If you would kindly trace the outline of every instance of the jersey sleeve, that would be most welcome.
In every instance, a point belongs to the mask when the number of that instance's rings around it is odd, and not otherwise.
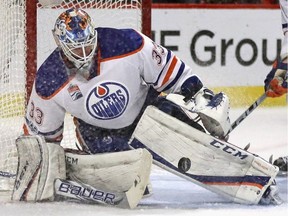
[[[287,31],[288,33],[288,8],[287,10],[288,6],[288,1],[286,0],[281,0],[279,1],[280,5],[281,12],[282,24],[282,28],[284,35]]]
[[[147,37],[143,35],[144,41],[144,46],[141,53],[141,57],[143,61],[143,77],[146,83],[151,85],[159,92],[171,93],[172,92],[176,93],[180,92],[181,85],[183,84],[185,80],[192,76],[197,76],[191,71],[193,70],[180,59],[171,51],[160,45],[156,43]]]
[[[34,85],[26,111],[25,117],[24,128],[24,133],[29,135],[36,134],[45,137],[46,141],[55,142],[59,142],[62,140],[62,136],[64,127],[64,121],[65,113],[64,109],[59,106],[53,98],[47,99],[43,98],[37,94],[35,89],[35,85]]]
[[[284,36],[281,52],[281,58],[283,59],[288,56],[288,1],[286,0],[281,0],[279,1],[281,10],[282,25],[282,28]]]

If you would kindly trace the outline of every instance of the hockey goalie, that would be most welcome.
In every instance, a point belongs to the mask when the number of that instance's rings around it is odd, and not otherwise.
[[[12,199],[27,201],[50,201],[66,199],[131,208],[135,208],[143,197],[151,192],[149,177],[152,162],[158,166],[220,195],[234,202],[245,204],[278,204],[282,202],[277,195],[275,180],[278,168],[256,155],[227,142],[227,132],[230,128],[229,111],[229,99],[223,92],[216,94],[204,87],[199,77],[193,73],[192,69],[182,61],[171,51],[159,45],[143,34],[132,29],[94,28],[89,15],[81,9],[69,9],[58,16],[53,31],[53,35],[58,46],[37,71],[25,118],[24,135],[16,140],[19,161]],[[79,151],[64,150],[61,146],[65,113],[69,113],[74,117]],[[160,92],[164,92],[168,96],[159,96]]]
[[[183,101],[183,96],[171,94],[158,100],[156,104],[147,107],[135,129],[129,143],[132,149],[120,152],[88,154],[84,151],[66,150],[56,143],[46,142],[42,136],[36,135],[21,136],[16,140],[19,162],[12,200],[29,201],[48,201],[71,200],[116,206],[126,208],[135,208],[144,196],[152,192],[149,180],[152,162],[164,169],[218,194],[236,203],[249,204],[281,204],[282,200],[278,197],[275,179],[278,168],[256,155],[249,152],[216,137],[224,135],[227,128],[228,98],[222,93],[212,96],[210,91],[208,96],[205,88],[187,103]],[[194,115],[201,120],[190,119]],[[193,110],[189,115],[187,109]],[[216,134],[213,137],[210,133]],[[205,127],[206,123],[210,127]]]

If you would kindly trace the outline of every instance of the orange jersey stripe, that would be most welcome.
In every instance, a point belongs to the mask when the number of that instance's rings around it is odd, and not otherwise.
[[[168,70],[161,85],[161,86],[165,85],[168,81],[170,77],[172,74],[177,62],[177,59],[175,55],[174,58],[173,58],[169,68],[168,69]]]

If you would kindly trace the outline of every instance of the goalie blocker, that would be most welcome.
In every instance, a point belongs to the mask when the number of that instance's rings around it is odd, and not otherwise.
[[[200,131],[169,115],[152,106],[148,106],[138,124],[132,136],[130,144],[133,148],[147,148],[153,156],[154,163],[162,168],[188,180],[207,189],[223,196],[236,203],[251,204],[256,204],[260,203],[267,204],[271,203],[279,205],[282,201],[277,195],[274,184],[272,185],[279,169],[257,155],[248,152],[230,143],[226,142]]]
[[[65,153],[63,148],[59,145],[52,143],[46,143],[42,137],[38,136],[21,136],[16,140],[16,144],[18,152],[18,168],[13,192],[12,196],[12,200],[21,201],[48,201],[71,200],[76,200],[87,203],[93,203],[116,206],[126,208],[135,208],[143,196],[146,186],[148,185],[152,162],[152,156],[147,150],[141,149],[95,155],[84,155],[77,152],[69,152]]]

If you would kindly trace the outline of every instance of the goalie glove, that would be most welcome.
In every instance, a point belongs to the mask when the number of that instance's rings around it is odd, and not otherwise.
[[[207,131],[213,136],[217,137],[221,139],[225,139],[225,135],[226,135],[231,126],[229,116],[230,104],[228,96],[222,92],[215,94],[210,90],[206,88],[202,88],[195,96],[194,102],[195,102],[194,112],[198,113],[203,124]]]
[[[229,116],[229,111],[230,107],[229,103],[229,99],[226,94],[222,92],[215,94],[210,90],[204,87],[200,79],[195,75],[185,80],[181,86],[181,90],[180,94],[184,96],[184,107],[190,111],[194,113],[198,113],[199,116],[206,130],[212,135],[222,139],[227,133],[231,126]],[[182,104],[176,103],[180,106]]]
[[[267,96],[270,97],[279,97],[283,95],[288,92],[287,73],[287,62],[275,61],[275,62],[272,69],[267,76],[264,82],[265,84],[265,91]]]

